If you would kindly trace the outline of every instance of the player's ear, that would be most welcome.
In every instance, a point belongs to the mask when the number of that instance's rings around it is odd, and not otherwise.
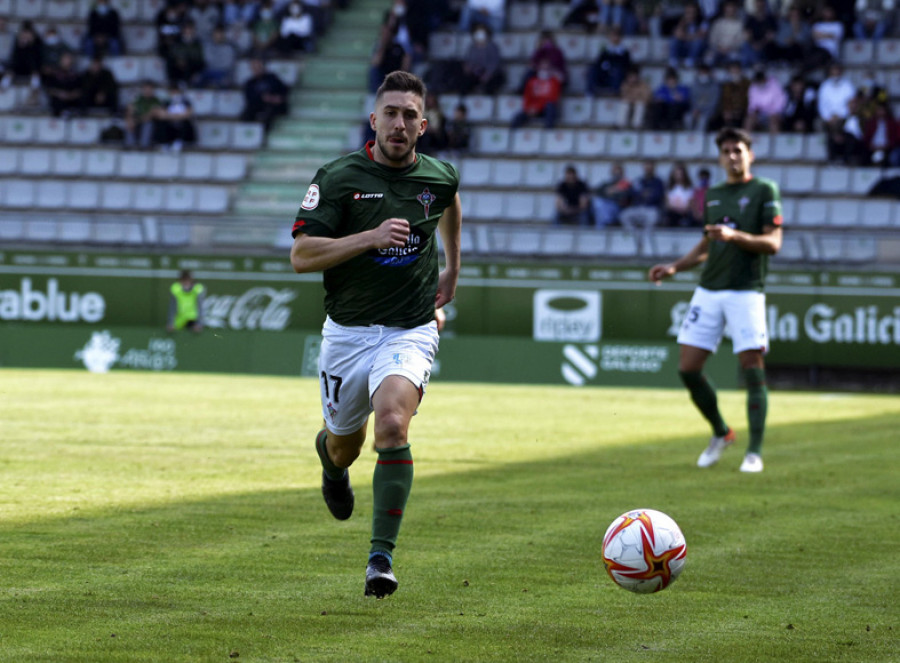
[[[419,130],[417,134],[420,138],[425,133],[428,123],[427,119],[423,117],[421,120],[421,122]]]
[[[369,119],[370,124],[370,128],[374,131],[376,131],[376,116],[375,112],[370,112]]]

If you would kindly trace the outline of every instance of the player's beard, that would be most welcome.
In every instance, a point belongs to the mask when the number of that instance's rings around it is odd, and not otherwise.
[[[415,148],[415,141],[411,145],[407,136],[403,135],[403,137],[406,142],[402,144],[395,144],[388,141],[392,136],[377,139],[379,149],[384,156],[391,161],[399,163],[405,163],[408,159]]]

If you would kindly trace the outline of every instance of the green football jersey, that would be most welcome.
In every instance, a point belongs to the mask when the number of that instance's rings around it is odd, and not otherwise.
[[[777,184],[768,178],[754,177],[747,181],[733,184],[725,182],[711,187],[707,192],[705,201],[704,224],[723,224],[750,234],[762,234],[764,226],[780,226],[782,222],[781,200]],[[712,290],[763,290],[769,256],[747,251],[730,242],[710,241],[708,256],[700,278],[699,286]]]
[[[415,162],[406,168],[392,168],[373,161],[370,142],[365,148],[332,161],[317,172],[299,209],[293,229],[294,237],[299,232],[312,236],[338,238],[377,228],[387,218],[404,218],[410,223],[410,234],[405,247],[372,250],[324,271],[325,311],[336,323],[350,326],[381,325],[411,328],[433,320],[439,272],[437,227],[444,210],[452,204],[458,189],[459,177],[457,170],[452,164],[418,153]]]

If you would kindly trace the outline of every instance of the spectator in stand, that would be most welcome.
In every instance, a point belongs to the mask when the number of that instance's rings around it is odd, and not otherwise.
[[[44,85],[53,117],[70,117],[81,109],[81,77],[76,68],[74,57],[72,53],[67,52],[62,54],[57,66],[47,74]]]
[[[274,6],[273,0],[262,0],[259,10],[251,26],[252,43],[251,50],[254,56],[264,58],[274,54],[279,37],[279,23]]]
[[[706,50],[709,26],[707,21],[700,14],[699,6],[695,2],[690,2],[684,6],[683,14],[674,27],[669,46],[669,66],[678,67],[683,63],[685,67],[692,68],[700,62]]]
[[[593,201],[594,222],[597,227],[603,228],[620,225],[620,213],[630,205],[632,196],[632,186],[630,181],[625,178],[623,165],[616,161],[611,168],[610,179],[603,182],[597,187]]]
[[[465,103],[458,103],[454,109],[453,115],[447,124],[447,149],[453,152],[466,152],[469,148],[471,133],[471,125],[468,119],[468,112]]]
[[[821,10],[819,18],[812,25],[812,35],[813,45],[804,70],[809,71],[826,66],[834,61],[838,61],[844,36],[844,24],[837,18],[835,9],[829,5],[824,5]]]
[[[858,113],[861,99],[855,95],[848,103],[848,114],[840,124],[836,124],[829,127],[827,138],[828,157],[830,162],[853,166],[866,165],[868,157],[861,120]]]
[[[563,18],[562,23],[563,28],[579,27],[583,28],[588,32],[593,33],[598,28],[600,17],[600,6],[597,0],[574,0],[570,4],[569,10]]]
[[[427,121],[425,132],[418,140],[416,147],[416,152],[435,156],[447,147],[446,118],[442,110],[440,100],[436,93],[428,90],[425,101],[424,117]]]
[[[223,19],[221,8],[211,0],[194,0],[193,5],[188,11],[186,18],[194,23],[198,37],[203,43],[211,40],[215,28],[221,24]]]
[[[612,29],[618,29],[622,35],[631,36],[637,34],[638,26],[638,20],[636,15],[630,5],[630,0],[607,0],[606,2],[600,1],[599,28],[601,32],[606,33]]]
[[[828,67],[829,75],[819,86],[817,94],[817,104],[818,116],[825,126],[827,134],[837,133],[843,130],[844,123],[851,113],[850,102],[855,98],[857,93],[856,88],[850,80],[844,75],[843,68],[838,62],[834,62]]]
[[[264,61],[260,58],[252,58],[251,63],[251,76],[244,84],[245,107],[240,120],[254,122],[263,122],[266,132],[270,129],[273,122],[279,116],[287,114],[288,110],[288,87],[275,73],[266,71]]]
[[[889,104],[885,101],[880,103],[876,107],[874,115],[866,121],[863,131],[863,138],[864,144],[869,154],[869,160],[872,165],[893,168],[900,167],[900,123],[894,118]]]
[[[531,120],[539,118],[543,119],[544,128],[551,129],[555,127],[558,114],[558,108],[562,92],[562,84],[551,64],[545,60],[538,62],[537,72],[527,81],[523,95],[522,110],[512,119],[511,128],[516,129],[524,125]]]
[[[589,96],[616,96],[620,94],[622,84],[628,71],[632,66],[631,54],[628,48],[622,44],[621,32],[617,29],[611,29],[608,34],[608,39],[597,58],[588,69],[586,87]]]
[[[394,12],[390,12],[388,17],[382,25],[379,39],[372,55],[369,78],[369,91],[373,93],[377,90],[386,75],[396,70],[410,71],[412,60],[412,53],[409,48],[408,33],[404,34],[401,30],[401,23]]]
[[[62,41],[58,34],[56,27],[50,25],[46,30],[42,39],[41,54],[41,66],[42,78],[44,78],[55,70],[59,65],[61,58],[64,53],[72,53],[72,51],[66,43]]]
[[[740,51],[746,40],[743,23],[740,17],[738,4],[733,0],[726,0],[722,5],[722,12],[720,16],[712,21],[708,35],[708,50],[706,56],[706,61],[714,67],[722,66],[739,60]]]
[[[117,115],[119,106],[119,86],[111,70],[105,67],[101,56],[93,56],[87,69],[82,76],[81,83],[81,102],[83,109],[87,112],[93,109],[102,109],[110,115]]]
[[[162,101],[156,96],[154,83],[150,81],[144,81],[137,96],[126,107],[125,119],[126,129],[125,144],[126,148],[132,148],[151,149],[154,139],[154,123],[157,113],[162,107]]]
[[[766,59],[770,62],[781,62],[790,64],[804,61],[811,47],[812,39],[812,33],[810,25],[797,6],[793,5],[789,9],[787,15],[778,22],[778,26],[773,40],[769,45],[769,52]]]
[[[406,21],[414,48],[420,48],[427,52],[431,34],[438,29],[448,16],[450,12],[448,0],[406,0]]]
[[[195,87],[199,86],[206,65],[204,57],[203,46],[198,37],[194,24],[190,21],[186,21],[182,24],[180,38],[169,47],[165,59],[168,79],[170,84],[186,87]]]
[[[505,82],[506,76],[497,44],[493,41],[490,29],[485,26],[477,26],[473,31],[472,40],[462,62],[459,89],[460,93],[464,95],[473,94],[495,94]]]
[[[706,197],[706,193],[710,186],[711,180],[711,174],[709,168],[703,167],[698,172],[698,181],[696,186],[694,187],[691,199],[691,213],[692,225],[699,226],[703,225]]]
[[[619,105],[619,115],[616,120],[616,126],[620,128],[643,129],[645,122],[646,110],[652,99],[653,93],[649,84],[640,74],[640,69],[634,65],[627,73],[620,89],[620,99],[623,103]]]
[[[778,22],[775,16],[770,12],[767,0],[753,0],[753,11],[747,15],[744,22],[745,40],[740,52],[740,57],[743,67],[748,68],[767,62],[778,27]]]
[[[203,43],[203,54],[206,65],[200,79],[200,86],[221,89],[232,87],[233,83],[234,72],[238,57],[237,48],[227,39],[224,26],[216,26],[212,35],[212,39]]]
[[[155,118],[157,135],[157,142],[161,145],[163,150],[178,153],[182,150],[185,144],[192,144],[196,138],[196,132],[193,109],[190,100],[177,84],[170,84],[168,93],[169,97],[163,106],[156,110]]]
[[[565,55],[558,45],[552,32],[547,29],[540,33],[537,45],[529,60],[529,68],[523,77],[520,90],[524,89],[525,82],[537,71],[538,63],[543,60],[548,62],[555,75],[561,82],[564,90],[568,83],[568,69]]]
[[[222,14],[223,22],[227,28],[236,25],[245,27],[249,27],[255,18],[258,10],[258,4],[259,0],[227,0],[223,3]]]
[[[667,0],[634,0],[632,5],[638,25],[637,34],[642,35],[647,35],[653,40],[659,40],[663,38],[663,20],[667,9],[669,9]],[[679,7],[678,10],[683,12],[683,7]]]
[[[676,162],[671,168],[666,187],[664,208],[665,212],[665,225],[669,227],[688,227],[695,225],[691,205],[694,193],[693,183],[684,163]]]
[[[709,124],[718,111],[721,97],[721,84],[713,77],[711,68],[706,63],[701,63],[698,67],[691,88],[691,109],[685,117],[685,128],[696,131],[706,131]]]
[[[461,9],[458,27],[460,32],[470,32],[475,24],[485,25],[495,34],[502,32],[505,26],[505,0],[466,0]]]
[[[576,225],[584,228],[591,224],[591,198],[587,185],[578,175],[577,171],[573,165],[566,165],[564,173],[564,179],[557,185],[555,202],[556,208],[556,216],[555,221],[557,225]]]
[[[732,127],[738,127],[742,126],[747,112],[749,87],[750,81],[744,74],[739,62],[732,62],[728,68],[728,78],[722,85],[719,113],[714,129],[725,126]]]
[[[156,18],[157,46],[157,54],[165,60],[168,56],[169,49],[180,39],[182,25],[186,19],[186,4],[182,2],[171,2],[158,11]]]
[[[330,23],[332,7],[335,3],[331,0],[303,0],[304,11],[310,14],[313,20],[314,32],[317,35],[323,34],[327,29]],[[345,6],[348,0],[343,0],[343,2],[337,2],[338,6]],[[280,4],[286,0],[279,0]]]
[[[281,20],[279,31],[279,38],[278,47],[281,52],[291,55],[298,52],[313,52],[315,48],[315,42],[314,25],[312,17],[309,13],[305,12],[302,4],[297,0],[295,0],[288,5],[288,12]]]
[[[41,81],[40,79],[42,67],[42,42],[30,20],[25,20],[21,24],[15,37],[8,61],[8,69],[3,81],[3,87],[8,87],[17,79],[28,79],[33,92],[40,88]]]
[[[83,43],[83,50],[86,55],[91,56],[95,54],[117,56],[122,55],[125,51],[121,30],[121,20],[119,12],[111,6],[109,0],[96,0],[95,4],[88,15],[86,31]]]
[[[817,97],[815,88],[807,84],[802,75],[798,74],[792,77],[788,86],[786,104],[784,112],[784,128],[786,132],[809,133],[813,131],[817,114]]]
[[[787,95],[783,86],[777,77],[762,70],[758,70],[754,76],[753,80],[748,89],[748,103],[747,114],[743,125],[745,130],[751,132],[759,128],[766,128],[772,134],[777,134],[781,127],[784,113],[787,103]]]
[[[883,38],[889,35],[893,28],[895,8],[896,4],[895,0],[855,0],[856,18],[852,27],[853,33],[856,39],[870,39],[876,44]]]
[[[673,68],[668,68],[665,73],[664,82],[655,90],[651,107],[650,128],[654,130],[675,130],[684,128],[686,115],[690,110],[691,106],[690,89],[686,86],[680,83],[677,71]]]
[[[647,159],[643,164],[643,175],[632,183],[632,204],[618,215],[623,227],[632,232],[641,229],[645,244],[649,243],[653,228],[659,224],[662,210],[665,200],[665,185],[655,172],[655,162]]]

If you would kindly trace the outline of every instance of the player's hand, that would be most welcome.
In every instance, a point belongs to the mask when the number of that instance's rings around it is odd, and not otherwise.
[[[735,237],[735,230],[729,226],[720,224],[714,225],[707,225],[703,227],[707,238],[711,241],[718,241],[729,242]]]
[[[383,249],[405,247],[410,233],[410,226],[408,220],[397,218],[391,218],[384,221],[374,232],[374,248]]]
[[[676,273],[675,267],[671,264],[659,264],[651,267],[648,273],[649,280],[659,286],[662,280],[670,277]]]

